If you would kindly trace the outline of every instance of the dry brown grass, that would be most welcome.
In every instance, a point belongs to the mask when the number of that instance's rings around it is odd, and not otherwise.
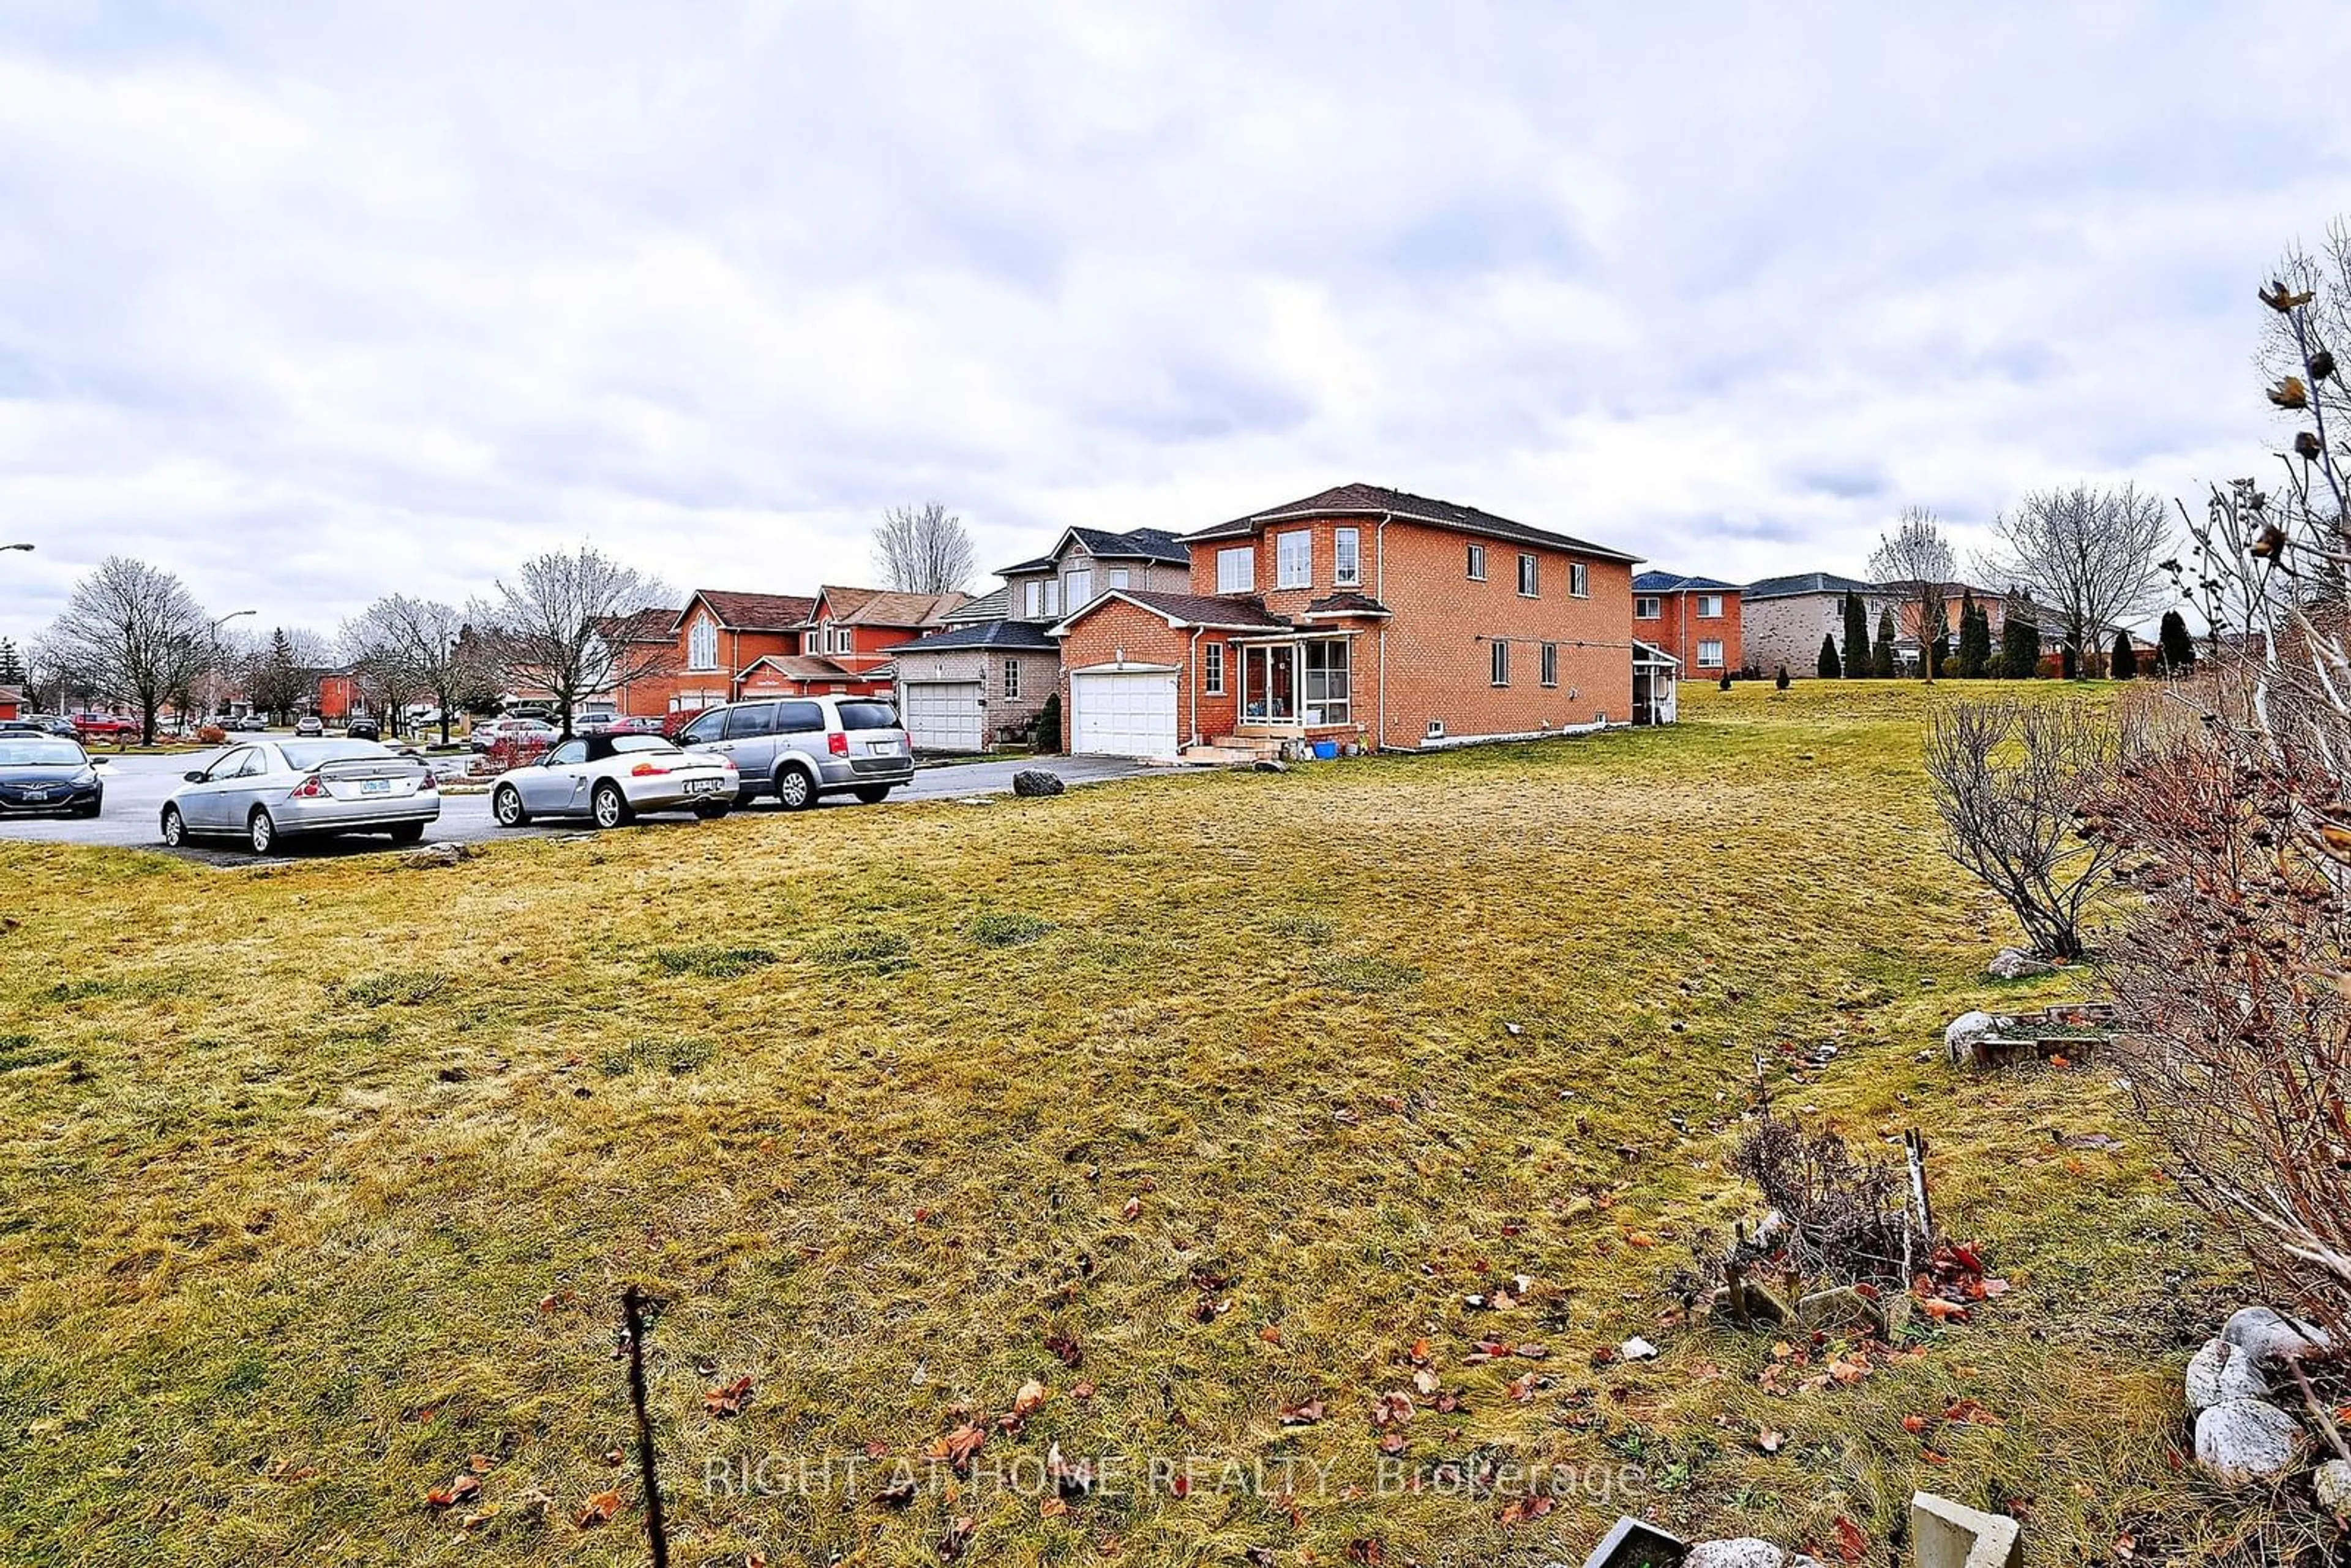
[[[1084,790],[1061,800],[848,810],[507,845],[458,872],[392,872],[371,861],[224,873],[146,855],[0,847],[12,926],[0,946],[0,1558],[315,1563],[643,1561],[634,1488],[603,1458],[629,1432],[612,1338],[624,1281],[666,1300],[649,1370],[681,1563],[928,1562],[958,1516],[982,1562],[1342,1562],[1350,1542],[1378,1539],[1389,1563],[1574,1558],[1616,1511],[1584,1499],[1507,1527],[1494,1498],[1377,1491],[1373,1401],[1410,1383],[1416,1340],[1467,1408],[1403,1427],[1410,1468],[1472,1456],[1645,1468],[1635,1507],[1682,1530],[1827,1542],[1843,1514],[1883,1553],[1911,1487],[2026,1508],[2040,1561],[2102,1559],[2118,1532],[2211,1542],[2235,1517],[2173,1464],[2179,1365],[2219,1310],[2211,1262],[2095,1070],[1966,1080],[1919,1056],[1955,1010],[2009,990],[1978,978],[2006,919],[1937,855],[1918,763],[1920,692],[1864,685],[1692,693],[1679,731]],[[1829,1040],[1843,1054],[1801,1082],[1772,1070],[1778,1103],[1865,1143],[1913,1122],[1928,1130],[1946,1227],[1980,1240],[2012,1292],[1857,1384],[1780,1398],[1758,1387],[1771,1343],[1671,1324],[1665,1283],[1694,1232],[1747,1209],[1724,1165],[1761,1054]],[[924,1492],[904,1512],[840,1495],[706,1496],[705,1460],[918,1454],[971,1410],[1000,1415],[1029,1377],[1054,1389],[1022,1433],[990,1436],[981,1468],[1102,1454],[1314,1460],[1331,1478],[1285,1504],[1201,1478],[1186,1498],[1131,1487],[1058,1515],[983,1483]],[[476,1452],[493,1458],[474,1529],[422,1501]],[[2004,1419],[1923,1436],[1900,1422],[1967,1396]],[[1657,1363],[1593,1369],[1589,1353],[1641,1332],[1665,1346]],[[1465,1364],[1479,1334],[1548,1343],[1548,1360]],[[580,1501],[616,1483],[632,1503],[611,1526],[577,1527]],[[747,1374],[757,1392],[740,1417],[707,1414],[704,1392]],[[1508,1312],[1462,1304],[1521,1272],[1534,1291]],[[2122,1133],[2120,1155],[2064,1149],[2052,1131]],[[1319,1396],[1326,1420],[1284,1427],[1280,1409]],[[1505,1386],[1526,1371],[1556,1380],[1522,1404]],[[1084,1346],[1075,1372],[1045,1347],[1060,1333]],[[1776,1457],[1749,1440],[1761,1423],[1788,1434]]]

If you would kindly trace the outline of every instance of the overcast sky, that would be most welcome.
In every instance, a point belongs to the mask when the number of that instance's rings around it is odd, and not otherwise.
[[[1893,6],[1107,5],[227,5],[0,3],[0,541],[31,539],[37,554],[0,554],[0,634],[34,632],[97,559],[131,553],[176,570],[207,605],[324,629],[392,588],[463,601],[528,553],[587,538],[680,585],[788,591],[873,580],[867,531],[890,504],[939,498],[974,527],[985,568],[1032,554],[1061,526],[1195,528],[1355,479],[1443,497],[1733,580],[1814,568],[1855,571],[1901,505],[1930,505],[1966,534],[2029,486],[2127,476],[2183,496],[2265,463],[2252,290],[2272,257],[2351,206],[2351,151],[2333,85],[2351,75],[2351,16],[2327,4]]]

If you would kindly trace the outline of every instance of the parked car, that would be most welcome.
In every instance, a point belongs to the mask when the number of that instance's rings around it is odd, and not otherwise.
[[[101,815],[104,786],[98,768],[103,758],[92,758],[77,740],[50,735],[28,725],[21,728],[0,727],[0,816],[26,813],[55,813],[92,819]]]
[[[375,719],[362,716],[350,718],[346,725],[346,738],[376,741],[381,738],[381,727]]]
[[[728,757],[741,775],[743,799],[771,794],[786,810],[806,810],[828,795],[849,794],[866,803],[877,803],[913,776],[914,765],[908,737],[889,703],[871,698],[825,696],[740,702],[702,711],[677,737],[684,749]]]
[[[428,768],[371,741],[300,739],[231,745],[204,768],[190,770],[161,810],[162,841],[175,848],[192,838],[214,836],[241,838],[256,853],[267,853],[287,839],[358,832],[385,832],[397,843],[414,843],[440,813],[440,795]]]
[[[264,732],[267,727],[266,717],[258,714],[250,713],[235,716],[226,721],[224,727],[234,732]]]
[[[61,716],[43,713],[21,715],[18,720],[9,721],[15,725],[30,727],[47,734],[72,739],[77,734],[73,721]]]
[[[78,739],[126,739],[136,737],[141,730],[140,721],[134,717],[108,714],[84,712],[73,715],[69,722]]]
[[[297,738],[318,738],[324,737],[324,723],[317,715],[305,715],[297,719],[294,729]]]
[[[475,753],[486,754],[502,742],[517,745],[548,745],[559,738],[559,732],[555,726],[535,718],[499,717],[475,725],[468,736],[468,744]]]
[[[725,816],[739,793],[739,778],[728,758],[685,752],[662,737],[643,736],[590,736],[567,738],[536,761],[500,773],[491,787],[491,812],[500,826],[517,827],[542,815],[588,816],[599,828],[616,828],[644,810],[689,810],[706,821]]]

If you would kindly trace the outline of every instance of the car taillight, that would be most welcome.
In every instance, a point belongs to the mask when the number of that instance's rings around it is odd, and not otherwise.
[[[737,771],[738,767],[730,756],[722,755],[719,759],[723,767],[728,771]]]
[[[312,800],[327,798],[329,793],[318,774],[310,774],[290,792],[293,799]]]
[[[828,735],[828,747],[831,755],[844,757],[850,756],[850,744],[845,733],[832,732]]]

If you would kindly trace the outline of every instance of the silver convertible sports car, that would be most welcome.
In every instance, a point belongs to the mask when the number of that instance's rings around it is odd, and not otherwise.
[[[734,764],[728,758],[684,752],[665,738],[651,735],[599,735],[571,737],[552,747],[539,760],[504,772],[492,783],[491,811],[501,827],[519,826],[540,815],[587,815],[599,828],[615,828],[643,811],[688,809],[705,820],[724,816],[737,801],[740,782]]]
[[[401,756],[374,741],[298,739],[230,746],[204,768],[190,771],[161,810],[162,842],[175,847],[193,837],[211,836],[241,838],[257,854],[268,854],[285,840],[306,836],[364,832],[387,832],[396,843],[416,842],[440,813],[441,799],[430,768],[416,758]]]

